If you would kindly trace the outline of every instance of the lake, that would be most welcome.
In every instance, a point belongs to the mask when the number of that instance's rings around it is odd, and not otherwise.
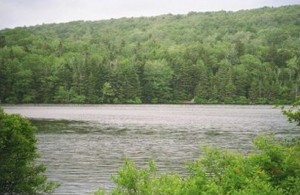
[[[54,194],[92,194],[99,186],[107,190],[113,187],[111,175],[115,174],[126,158],[134,161],[139,166],[145,166],[150,159],[155,160],[160,171],[164,172],[168,171],[184,173],[185,163],[198,158],[201,153],[201,146],[212,146],[236,150],[245,153],[252,149],[252,139],[260,133],[273,133],[279,137],[300,136],[299,126],[288,123],[286,118],[282,115],[280,109],[276,109],[271,106],[243,106],[221,105],[3,105],[3,110],[8,113],[17,113],[30,118],[39,129],[37,134],[38,146],[41,156],[40,161],[48,165],[47,174],[50,179],[60,182],[61,186],[56,190]]]

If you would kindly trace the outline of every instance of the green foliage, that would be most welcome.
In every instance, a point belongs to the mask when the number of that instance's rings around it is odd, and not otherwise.
[[[300,107],[299,109],[300,103],[300,95],[298,98],[293,104],[292,108],[290,109],[285,110],[285,109],[282,110],[283,114],[287,116],[289,121],[292,122],[296,122],[299,127],[300,125]]]
[[[150,61],[145,64],[144,71],[144,95],[143,99],[145,103],[162,103],[167,102],[171,100],[171,91],[170,84],[172,77],[173,72],[172,71],[170,67],[166,64],[166,61]]]
[[[300,87],[300,44],[299,5],[274,8],[264,8],[234,12],[221,11],[217,12],[197,13],[193,12],[186,15],[164,15],[155,17],[127,18],[89,22],[79,21],[62,24],[52,24],[11,29],[0,30],[0,102],[5,103],[132,103],[139,99],[144,103],[175,103],[190,102],[194,99],[196,103],[261,104],[290,103],[299,95]]]
[[[154,162],[150,161],[147,168],[138,169],[133,162],[126,160],[124,165],[119,171],[117,176],[114,176],[113,179],[117,187],[110,192],[110,193],[115,195],[120,194],[139,194],[143,195],[158,194],[168,194],[173,195],[178,189],[178,193],[180,189],[179,187],[176,191],[175,188],[176,186],[181,187],[181,179],[179,175],[173,174],[166,174],[158,176],[157,169]],[[95,194],[106,194],[101,189]]]
[[[204,194],[242,194],[246,195],[253,194],[278,195],[287,194],[295,194],[299,193],[300,172],[300,147],[299,142],[290,142],[275,139],[273,136],[259,136],[253,141],[256,147],[256,151],[247,155],[239,154],[239,153],[209,148],[204,148],[204,152],[201,158],[188,164],[187,170],[188,174],[184,176],[171,173],[158,173],[155,166],[152,161],[147,168],[137,168],[133,162],[127,160],[116,176],[113,177],[116,187],[107,194],[141,194],[145,195],[149,194],[183,194],[187,195]],[[103,190],[99,190],[98,194],[105,194]]]
[[[57,184],[47,181],[47,178],[43,174],[46,168],[41,164],[36,164],[35,160],[38,158],[36,143],[36,139],[34,135],[35,128],[25,119],[18,115],[9,115],[5,113],[0,108],[0,180],[0,194],[32,194],[52,192],[57,186]]]
[[[115,95],[114,90],[109,82],[105,82],[103,86],[102,92],[103,94],[103,102],[106,103],[112,103],[113,101],[113,99]]]
[[[243,104],[248,104],[249,103],[247,98],[244,96],[240,96],[236,98],[235,103],[238,104],[242,105]]]

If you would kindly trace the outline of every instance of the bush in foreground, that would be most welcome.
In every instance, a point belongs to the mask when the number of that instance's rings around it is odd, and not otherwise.
[[[257,150],[247,155],[226,151],[216,149],[206,148],[202,157],[195,161],[190,163],[187,168],[188,176],[183,176],[173,173],[159,174],[153,162],[151,162],[147,168],[137,168],[133,162],[129,161],[125,161],[125,163],[113,180],[116,186],[113,190],[108,193],[113,195],[124,194],[148,195],[157,194],[184,194],[188,195],[207,194],[234,194],[238,195],[259,194],[273,195],[288,194],[296,194],[300,192],[300,143],[277,140],[271,136],[260,136],[254,140],[254,144]],[[104,190],[100,190],[94,194],[105,194]]]
[[[36,145],[36,139],[34,134],[35,128],[30,124],[28,120],[18,115],[11,115],[4,113],[0,107],[0,194],[35,194],[52,192],[58,184],[46,181],[48,179],[43,174],[46,168],[42,164],[37,165],[35,161],[38,157]]]
[[[282,111],[284,115],[288,117],[289,122],[296,122],[299,127],[300,125],[300,96],[298,96],[298,97],[290,109],[284,109],[284,107],[281,109],[283,109]]]

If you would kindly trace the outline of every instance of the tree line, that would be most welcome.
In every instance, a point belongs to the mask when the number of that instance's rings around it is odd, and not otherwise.
[[[193,102],[197,103],[260,104],[291,103],[300,93],[300,5],[294,5],[275,8],[264,8],[234,12],[228,12],[224,11],[199,13],[191,12],[185,15],[165,15],[153,17],[126,18],[97,21],[78,21],[60,24],[47,24],[30,27],[20,27],[13,29],[5,29],[0,31],[0,103],[174,103]]]

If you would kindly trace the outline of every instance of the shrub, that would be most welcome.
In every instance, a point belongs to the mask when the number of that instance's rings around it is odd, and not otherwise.
[[[300,187],[300,147],[299,142],[292,142],[277,140],[272,136],[260,136],[253,141],[258,151],[245,155],[233,152],[210,148],[205,148],[203,156],[197,160],[188,164],[187,169],[187,176],[182,176],[172,173],[158,174],[154,164],[152,161],[147,168],[137,168],[134,163],[127,160],[116,176],[113,177],[116,187],[108,194],[132,194],[139,195],[162,194],[179,195],[183,194],[188,195],[203,194],[235,194],[233,195],[263,194],[268,195],[295,194],[299,193]],[[97,194],[105,194],[102,190]]]
[[[249,104],[249,100],[244,96],[238,96],[240,97],[236,98],[235,103],[238,104],[242,105],[247,104]]]
[[[33,194],[51,192],[57,187],[57,184],[47,181],[47,178],[43,174],[46,168],[41,164],[38,165],[35,161],[38,157],[36,145],[36,139],[34,134],[35,128],[24,118],[18,115],[7,115],[0,107],[0,179],[0,194]]]
[[[289,121],[292,122],[296,122],[299,127],[300,125],[300,108],[299,110],[300,102],[300,95],[295,102],[293,104],[292,108],[288,109],[284,109],[283,107],[283,114],[287,116]]]

